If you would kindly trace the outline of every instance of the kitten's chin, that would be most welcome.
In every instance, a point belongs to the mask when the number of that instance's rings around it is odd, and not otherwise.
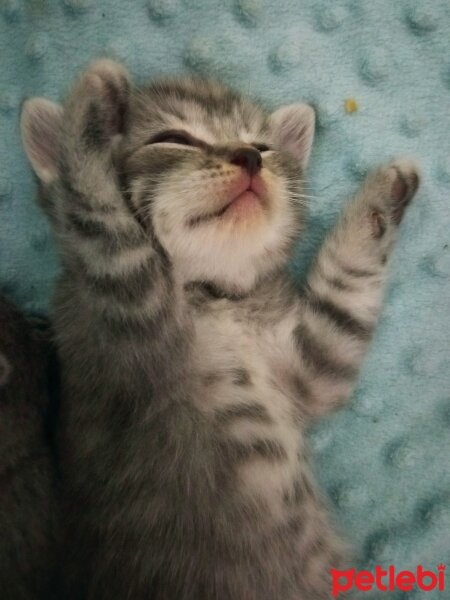
[[[229,225],[252,224],[264,223],[262,217],[269,214],[271,205],[267,187],[261,176],[257,175],[251,177],[242,173],[240,176],[219,193],[217,193],[215,200],[219,206],[211,210],[210,206],[211,200],[208,196],[205,200],[205,209],[188,216],[187,222],[190,226],[211,227],[225,227]]]
[[[173,210],[171,223],[163,210],[155,210],[154,230],[162,245],[166,250],[183,283],[194,281],[210,282],[232,294],[240,294],[248,292],[264,278],[285,263],[299,228],[298,213],[286,193],[261,182],[259,190],[252,180],[252,185],[244,185],[234,191],[216,212],[192,212],[187,219]],[[166,212],[169,204],[160,202]]]
[[[238,222],[262,218],[262,214],[266,207],[266,201],[251,190],[246,190],[229,203],[223,213],[219,218],[220,221],[225,222]]]
[[[244,295],[251,291],[260,281],[280,267],[287,261],[288,251],[287,245],[280,243],[268,247],[271,241],[263,236],[260,244],[251,243],[251,239],[245,242],[243,235],[225,236],[226,240],[219,243],[221,227],[217,227],[216,243],[211,239],[203,239],[204,243],[196,246],[192,245],[185,245],[182,252],[178,252],[172,256],[173,262],[179,275],[179,279],[183,284],[194,281],[210,282],[225,292],[231,295]],[[250,231],[251,227],[247,227],[248,237],[252,238]],[[249,211],[249,207],[237,209]],[[233,224],[233,229],[239,228]]]
[[[269,208],[269,196],[266,183],[263,177],[258,174],[250,177],[244,173],[237,182],[239,187],[234,186],[236,191],[235,195],[227,205],[222,215],[222,219],[227,220],[245,220],[254,218],[260,216],[262,212]]]

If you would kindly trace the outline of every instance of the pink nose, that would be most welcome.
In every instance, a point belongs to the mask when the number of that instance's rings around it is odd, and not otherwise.
[[[231,163],[239,166],[246,170],[252,176],[256,174],[260,171],[262,164],[262,160],[260,152],[255,148],[245,146],[241,146],[243,147],[236,148],[231,154],[229,159]]]

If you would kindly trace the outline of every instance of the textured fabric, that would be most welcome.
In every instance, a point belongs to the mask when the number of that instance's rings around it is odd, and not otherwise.
[[[190,70],[219,77],[272,106],[302,99],[314,104],[318,115],[318,131],[310,171],[310,231],[300,243],[292,267],[301,278],[310,258],[347,197],[353,193],[369,167],[398,155],[415,155],[423,167],[423,185],[402,226],[383,316],[350,408],[321,423],[310,435],[318,475],[334,506],[336,518],[356,548],[359,561],[369,567],[377,564],[411,568],[420,563],[435,568],[440,562],[450,564],[450,57],[450,5],[447,0],[147,0],[0,0],[0,289],[29,312],[46,312],[58,265],[49,228],[33,201],[34,183],[19,142],[18,117],[22,98],[36,94],[59,99],[75,73],[94,57],[105,55],[122,60],[138,80]],[[437,592],[400,596],[404,598],[442,598]]]

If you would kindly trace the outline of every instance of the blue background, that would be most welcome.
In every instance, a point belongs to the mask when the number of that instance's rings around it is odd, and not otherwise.
[[[450,564],[450,49],[450,4],[443,0],[129,0],[0,0],[0,289],[29,312],[46,312],[58,264],[48,225],[34,203],[34,183],[19,141],[18,118],[22,98],[38,94],[60,100],[75,73],[94,57],[106,55],[123,61],[138,79],[191,71],[215,75],[273,106],[301,99],[313,103],[318,113],[318,128],[309,177],[311,199],[310,232],[298,245],[293,267],[300,277],[324,233],[332,223],[345,199],[354,192],[368,168],[398,155],[414,155],[423,167],[423,183],[415,203],[407,214],[391,267],[392,275],[381,322],[361,376],[359,387],[348,409],[322,422],[310,435],[317,473],[332,503],[336,519],[355,548],[360,563],[367,566],[395,564],[399,568],[413,568],[420,563],[435,569],[440,562]],[[441,598],[441,593],[413,593],[389,596],[394,599]],[[343,105],[349,97],[355,100],[359,110],[348,114]]]

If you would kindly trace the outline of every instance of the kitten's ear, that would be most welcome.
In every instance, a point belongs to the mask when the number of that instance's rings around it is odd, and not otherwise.
[[[312,107],[306,104],[292,104],[280,108],[271,115],[269,120],[270,128],[276,142],[286,151],[295,157],[303,171],[308,163],[311,151],[314,136],[315,122],[315,113]]]
[[[38,178],[45,183],[50,183],[58,177],[58,161],[62,126],[63,108],[59,105],[43,98],[32,98],[23,104],[20,121],[22,140],[27,156]]]

